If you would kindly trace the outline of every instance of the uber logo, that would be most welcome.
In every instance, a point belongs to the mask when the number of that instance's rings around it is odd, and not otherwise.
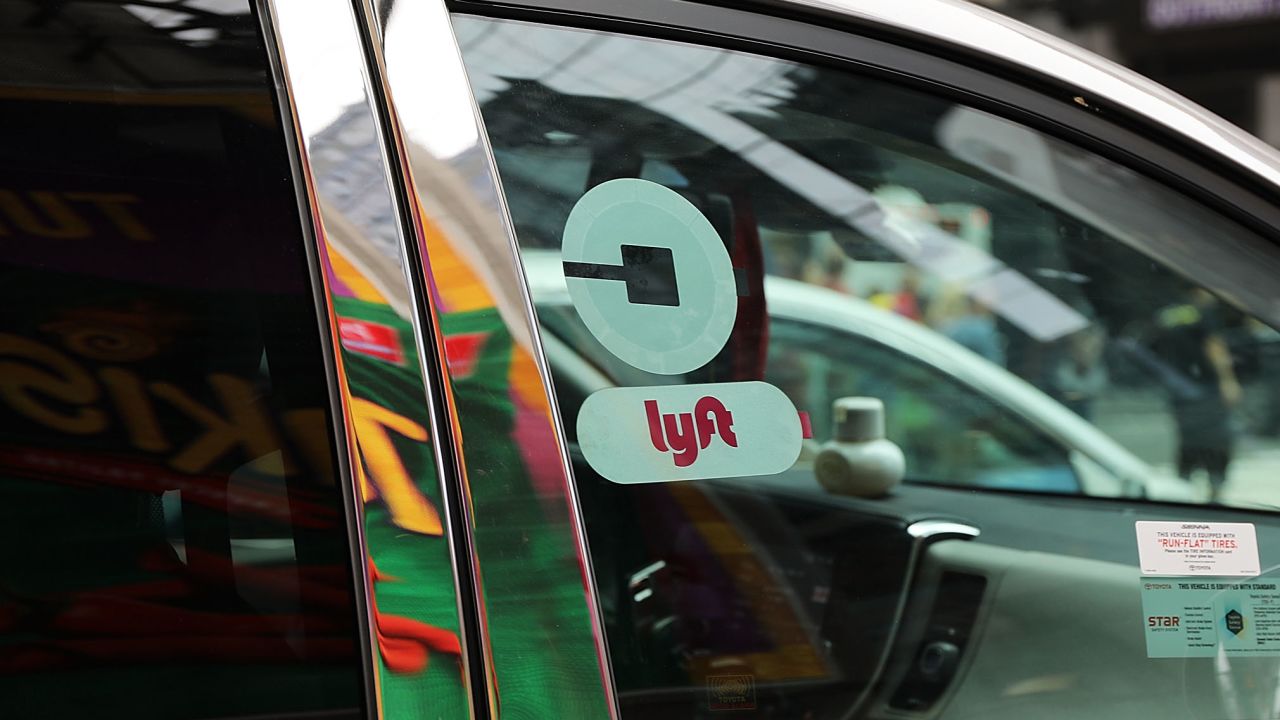
[[[717,232],[700,211],[678,193],[651,181],[629,178],[609,181],[592,188],[576,203],[566,223],[561,251],[570,298],[588,328],[609,352],[639,369],[660,374],[682,374],[710,362],[727,342],[737,317],[737,286],[731,260]]]
[[[566,277],[617,280],[625,283],[629,303],[638,304],[680,306],[679,297],[672,251],[668,248],[645,246],[621,245],[622,267],[592,263],[564,261],[563,265]]]

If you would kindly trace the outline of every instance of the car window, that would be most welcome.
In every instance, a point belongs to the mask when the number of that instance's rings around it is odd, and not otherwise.
[[[961,379],[899,351],[842,330],[788,319],[774,319],[771,325],[765,379],[783,389],[799,407],[810,407],[815,442],[825,442],[831,438],[832,415],[829,398],[869,396],[881,399],[885,407],[885,435],[902,449],[908,461],[906,481],[953,485],[1070,493],[1082,491],[1066,447],[1045,434],[1048,429],[1009,406],[1013,399],[987,396],[964,384]]]
[[[912,482],[1063,493],[1083,493],[1072,459],[1072,444],[1052,437],[1054,422],[1062,419],[1062,409],[1048,397],[1039,405],[1016,393],[980,390],[967,383],[979,380],[965,374],[965,363],[983,362],[952,346],[952,362],[941,367],[929,365],[925,360],[845,329],[774,316],[770,323],[764,379],[785,392],[797,407],[807,407],[813,435],[806,450],[811,455],[832,436],[832,398],[869,395],[884,401],[886,436],[903,449],[907,462],[905,481]],[[539,309],[543,326],[615,382],[638,385],[669,383],[671,378],[643,372],[621,361],[600,344],[571,308],[545,305]],[[555,366],[563,403],[576,409],[590,389],[590,379]],[[1100,494],[1119,494],[1119,477],[1090,488]],[[1025,385],[1019,378],[1000,375],[999,380],[1020,389]],[[566,428],[572,439],[574,427]]]
[[[0,15],[11,21],[0,54],[5,139],[0,154],[0,450],[0,702],[5,716],[55,718],[361,717],[364,700],[348,526],[336,471],[323,352],[294,188],[259,27],[249,3],[68,3],[45,7],[5,1]]]
[[[928,711],[948,693],[964,716],[1021,717],[1041,693],[1060,692],[1121,717],[1134,707],[1166,707],[1182,698],[1183,666],[1143,664],[1161,654],[1144,655],[1136,601],[1135,519],[1247,518],[1269,537],[1274,528],[1267,515],[1224,510],[1222,506],[1273,507],[1275,376],[1263,371],[1277,323],[1274,283],[1258,269],[1280,270],[1280,256],[1269,240],[1152,179],[1056,137],[881,75],[658,39],[460,15],[453,22],[496,160],[554,382],[623,717],[701,717],[714,711],[831,718]],[[1140,667],[1142,678],[1120,690],[1111,684],[1119,668]],[[1086,705],[1049,700],[1033,709],[1071,713]],[[1219,695],[1187,693],[1210,708]]]
[[[513,23],[458,19],[459,36],[489,129],[521,247],[556,250],[572,207],[586,191],[610,178],[635,177],[667,186],[699,209],[726,242],[758,248],[765,274],[831,290],[827,304],[874,309],[911,321],[934,341],[914,344],[927,354],[963,349],[967,366],[987,365],[979,395],[1016,415],[1042,410],[1041,425],[1056,424],[1064,408],[1094,430],[1074,433],[1066,448],[1098,460],[1115,474],[1134,475],[1131,492],[1165,493],[1166,499],[1271,505],[1275,499],[1263,472],[1279,416],[1270,348],[1276,335],[1266,288],[1237,282],[1250,262],[1275,263],[1274,256],[1258,255],[1256,235],[1127,170],[1051,137],[976,110],[870,78],[743,54]],[[535,301],[570,308],[559,269],[541,258],[528,269]],[[684,68],[687,84],[671,83],[624,66],[647,55]],[[560,68],[542,57],[541,43],[569,42],[592,58]],[[622,382],[639,382],[635,369],[622,360],[604,359],[606,373]],[[768,331],[738,326],[732,344],[760,344]],[[833,396],[811,398],[807,413],[827,417]],[[1237,255],[1214,251],[1215,262],[1196,264],[1196,250],[1239,251]],[[1097,191],[1103,187],[1127,188],[1123,204]],[[1003,148],[988,141],[997,135],[1009,139]],[[594,352],[584,339],[578,351]]]

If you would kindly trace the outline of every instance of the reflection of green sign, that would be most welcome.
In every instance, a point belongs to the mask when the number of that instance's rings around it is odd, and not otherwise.
[[[569,295],[587,327],[610,352],[642,370],[664,374],[678,374],[694,370],[712,359],[726,343],[736,319],[737,294],[731,261],[719,235],[698,209],[676,192],[658,184],[638,179],[617,179],[594,187],[576,203],[565,226],[562,251]]]

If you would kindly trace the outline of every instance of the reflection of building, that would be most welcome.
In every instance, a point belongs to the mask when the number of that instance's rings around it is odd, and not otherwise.
[[[228,94],[238,100],[250,95],[262,108],[260,118],[271,121],[270,96],[260,92],[261,68],[242,34],[249,7],[243,0],[176,0],[164,8],[94,2],[0,3],[0,43],[25,62],[0,65],[0,83],[5,97],[63,97],[84,101],[110,96],[112,101],[174,105],[225,104]]]
[[[1280,145],[1280,53],[1276,52],[1276,39],[1280,34],[1280,3],[1275,0],[975,0],[979,3],[1041,28],[1127,66],[1184,95],[1274,145]]]

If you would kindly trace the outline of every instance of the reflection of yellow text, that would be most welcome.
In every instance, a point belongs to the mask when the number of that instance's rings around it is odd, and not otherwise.
[[[124,431],[132,448],[149,453],[170,453],[168,465],[185,473],[200,473],[223,461],[238,457],[251,460],[280,451],[283,447],[277,419],[294,436],[295,444],[318,471],[330,467],[323,411],[311,407],[286,411],[276,416],[251,381],[224,373],[210,373],[200,386],[184,387],[165,381],[147,382],[132,370],[116,366],[100,367],[95,375],[59,350],[16,335],[0,333],[0,403],[37,425],[70,435],[94,435],[118,428]],[[292,462],[286,455],[282,468],[287,475],[296,472]],[[201,402],[199,395],[209,396],[213,403]],[[169,410],[162,421],[160,412]]]
[[[362,494],[366,503],[381,496],[395,525],[412,532],[438,536],[444,534],[438,512],[414,483],[394,447],[390,431],[420,443],[428,442],[428,434],[422,426],[373,402],[353,397],[351,403],[354,427],[361,455],[369,473],[360,473]]]
[[[269,417],[262,412],[252,385],[241,379],[221,374],[211,374],[208,379],[220,401],[222,412],[217,412],[199,403],[174,385],[167,383],[152,383],[150,387],[153,394],[167,401],[203,427],[204,433],[170,460],[170,465],[179,470],[193,472],[210,465],[218,458],[238,447],[243,447],[249,457],[256,458],[275,451],[280,445]]]
[[[12,335],[4,334],[0,336],[0,356],[7,360],[0,362],[0,397],[16,411],[40,424],[66,433],[91,434],[103,431],[108,425],[107,415],[96,408],[84,407],[96,401],[100,393],[92,377],[66,356],[41,344]],[[11,362],[10,357],[24,362]],[[58,401],[51,404],[47,399]]]
[[[94,235],[94,224],[104,221],[112,230],[132,240],[145,241],[153,239],[153,235],[130,207],[138,202],[137,196],[121,193],[75,192],[62,193],[43,191],[34,191],[22,193],[0,188],[0,237],[12,234],[15,230],[25,235],[54,239],[71,239],[86,238]]]

